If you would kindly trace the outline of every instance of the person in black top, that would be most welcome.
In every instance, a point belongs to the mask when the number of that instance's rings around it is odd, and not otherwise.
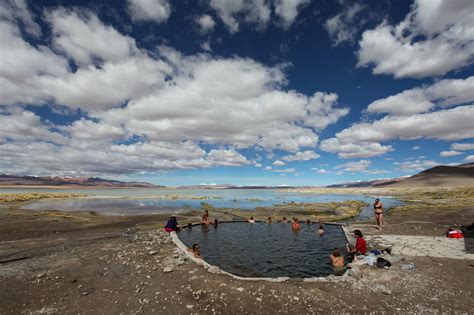
[[[374,208],[374,212],[376,220],[378,227],[379,230],[382,230],[383,222],[383,214],[384,216],[383,206],[380,200],[380,199],[376,198],[373,206]]]
[[[181,228],[177,220],[175,215],[172,215],[168,221],[164,229],[167,232],[177,231]]]

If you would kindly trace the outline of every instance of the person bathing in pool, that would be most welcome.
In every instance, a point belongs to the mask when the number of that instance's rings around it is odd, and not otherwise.
[[[192,248],[188,249],[188,251],[192,252],[195,257],[198,258],[202,258],[201,255],[200,248],[199,244],[195,243],[196,244],[193,244]]]
[[[271,216],[267,218],[267,223],[270,224],[272,223],[272,217]]]
[[[322,219],[320,219],[319,222],[318,234],[322,236],[322,234],[323,236],[325,232],[324,225]]]
[[[383,206],[380,200],[380,199],[376,198],[373,206],[374,208],[374,214],[376,219],[377,225],[379,230],[382,230],[383,222],[384,218],[383,217],[384,215]]]
[[[210,223],[209,213],[208,210],[205,210],[205,211],[202,217],[202,224],[207,225],[211,224]]]
[[[292,224],[292,230],[297,231],[299,231],[301,228],[300,224],[297,218],[294,218]]]
[[[330,256],[333,268],[333,273],[337,276],[342,276],[344,272],[344,258],[341,254],[339,249],[337,248],[335,248]]]
[[[255,218],[254,220],[253,216],[251,216],[250,219],[247,220],[247,222],[251,223],[255,223]]]

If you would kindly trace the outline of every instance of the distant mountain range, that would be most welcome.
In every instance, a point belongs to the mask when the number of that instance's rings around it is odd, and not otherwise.
[[[448,166],[440,165],[423,171],[413,176],[390,179],[385,179],[365,181],[351,182],[325,186],[331,188],[367,187],[445,187],[468,186],[474,186],[474,163],[469,163],[456,166]]]
[[[164,187],[145,182],[125,182],[114,180],[110,180],[94,177],[86,178],[82,177],[78,178],[48,177],[20,176],[0,175],[0,186],[43,186],[86,187],[116,188],[143,188]]]

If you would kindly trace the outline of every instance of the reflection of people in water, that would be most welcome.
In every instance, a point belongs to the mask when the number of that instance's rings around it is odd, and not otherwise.
[[[341,254],[338,248],[335,248],[333,252],[330,256],[332,263],[333,269],[333,273],[337,276],[342,276],[344,272],[344,258]]]
[[[325,231],[324,226],[322,219],[320,219],[319,222],[319,226],[318,231],[319,235],[324,235]]]
[[[246,220],[250,223],[255,223],[255,221],[252,215],[250,218],[251,219]]]
[[[292,223],[292,230],[297,231],[299,231],[301,228],[300,224],[297,218],[294,218],[293,222]]]
[[[272,223],[272,217],[271,216],[267,218],[267,223],[270,224]]]
[[[205,210],[205,211],[202,217],[202,224],[207,225],[211,224],[210,223],[209,214],[208,210]]]
[[[192,248],[188,249],[188,251],[192,252],[195,257],[198,258],[202,258],[201,255],[200,248],[199,244],[195,243],[197,244],[193,244]]]
[[[376,198],[373,206],[374,208],[374,212],[376,220],[378,227],[379,230],[382,230],[383,222],[384,217],[383,219],[384,214],[383,210],[383,206],[380,200],[380,199]]]

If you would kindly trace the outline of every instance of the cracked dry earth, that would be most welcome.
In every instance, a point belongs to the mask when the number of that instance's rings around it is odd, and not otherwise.
[[[467,313],[472,312],[474,273],[474,261],[469,259],[456,259],[432,257],[415,257],[393,253],[392,258],[393,266],[388,270],[367,266],[356,266],[343,277],[330,277],[321,281],[305,282],[300,279],[294,279],[284,283],[257,282],[236,280],[226,275],[212,274],[179,252],[167,234],[155,229],[163,223],[142,227],[139,231],[132,227],[147,221],[154,223],[161,218],[142,217],[138,220],[123,218],[115,219],[110,223],[93,226],[85,226],[77,222],[63,222],[49,221],[46,217],[39,225],[26,215],[14,217],[2,217],[0,221],[0,256],[4,262],[8,258],[27,258],[0,264],[0,314],[40,314],[91,313],[112,314],[129,313],[222,314],[317,313],[366,312],[387,313],[452,312]],[[400,265],[407,262],[416,264],[416,270],[401,270]],[[12,229],[16,225],[24,229]]]

